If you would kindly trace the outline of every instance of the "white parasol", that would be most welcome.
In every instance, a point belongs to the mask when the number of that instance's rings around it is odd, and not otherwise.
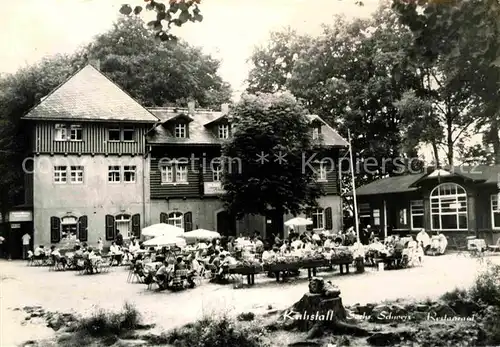
[[[182,238],[174,236],[166,235],[168,236],[159,236],[149,240],[145,241],[144,244],[146,246],[177,246],[181,248],[185,247],[186,245],[186,241]]]
[[[144,236],[155,237],[167,235],[170,236],[179,236],[184,233],[183,229],[172,225],[163,223],[158,223],[160,224],[155,224],[147,227],[143,229],[142,230],[141,234]]]
[[[294,218],[289,220],[284,223],[286,227],[287,226],[289,227],[296,226],[304,226],[311,225],[314,223],[309,219],[308,219],[300,217],[296,217]]]
[[[179,236],[189,240],[206,240],[211,241],[209,240],[221,238],[221,235],[217,232],[204,229],[197,229],[195,230],[183,233],[183,234]]]

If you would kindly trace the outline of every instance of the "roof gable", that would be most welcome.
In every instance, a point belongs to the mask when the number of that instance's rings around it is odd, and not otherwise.
[[[158,119],[102,73],[90,65],[87,65],[54,90],[44,98],[23,117],[23,119],[32,120],[83,121],[155,123]]]
[[[356,189],[356,196],[369,195],[388,194],[409,192],[417,190],[417,188],[412,188],[411,185],[426,175],[422,173],[420,174],[412,174],[382,178],[357,188]],[[351,191],[348,195],[352,195]]]

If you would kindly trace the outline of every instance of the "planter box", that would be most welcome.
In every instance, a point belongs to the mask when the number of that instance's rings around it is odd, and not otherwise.
[[[258,266],[241,266],[243,267],[229,268],[229,273],[233,274],[248,275],[252,275],[260,273],[262,271],[262,267]]]
[[[310,259],[312,260],[307,260],[301,261],[300,266],[303,268],[314,268],[328,266],[329,264],[327,260],[325,259],[318,259],[314,260]]]
[[[335,258],[331,259],[331,264],[334,265],[349,264],[353,262],[354,261],[353,257],[348,257],[350,258],[345,257],[347,258]]]
[[[298,270],[302,267],[300,263],[278,263],[276,264],[266,264],[264,265],[264,269],[265,271],[274,272]]]

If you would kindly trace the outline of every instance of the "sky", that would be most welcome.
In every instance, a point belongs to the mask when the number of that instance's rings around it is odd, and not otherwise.
[[[222,61],[220,72],[221,76],[232,85],[236,95],[243,91],[249,68],[247,61],[256,45],[266,44],[270,32],[289,26],[302,33],[320,34],[322,23],[332,24],[335,14],[342,14],[349,18],[369,16],[378,6],[378,0],[365,0],[363,8],[355,5],[354,0],[202,0],[200,7],[205,20],[200,23],[188,23],[173,32],[193,45],[199,46]],[[13,73],[20,67],[34,63],[47,55],[73,52],[80,46],[92,40],[94,36],[109,29],[119,14],[119,9],[124,2],[132,6],[145,4],[140,0],[17,0],[4,3],[0,15],[0,72]]]

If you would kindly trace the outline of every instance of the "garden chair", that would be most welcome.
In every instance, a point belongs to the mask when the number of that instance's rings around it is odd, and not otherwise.
[[[58,255],[51,255],[52,261],[49,271],[63,271],[66,269],[66,265],[64,259]]]
[[[496,252],[500,252],[500,236],[497,240],[496,244],[494,245],[488,245],[487,247],[489,251]]]
[[[175,271],[172,281],[171,286],[172,289],[184,289],[184,285],[187,279],[189,272],[189,270],[185,269],[183,270],[179,270]]]
[[[138,283],[144,283],[145,274],[144,273],[144,266],[140,263],[136,263],[130,270],[128,275],[127,282],[130,283],[134,282],[134,280]]]
[[[464,252],[468,250],[467,239],[462,237],[452,237],[450,241],[451,247],[457,251],[457,254],[464,254]]]

